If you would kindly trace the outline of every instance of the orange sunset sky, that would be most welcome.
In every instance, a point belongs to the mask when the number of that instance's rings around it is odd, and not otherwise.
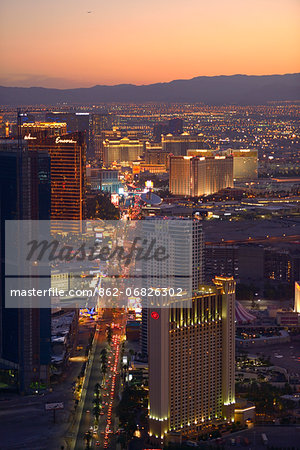
[[[182,78],[190,78],[201,75],[260,74],[278,74],[299,72],[300,22],[300,0],[127,0],[9,0],[0,4],[0,53],[1,57],[0,84],[7,86],[40,86],[61,88],[124,83],[145,84]]]

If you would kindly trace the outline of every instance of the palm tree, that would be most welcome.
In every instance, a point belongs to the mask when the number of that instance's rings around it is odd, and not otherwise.
[[[100,405],[95,405],[93,409],[93,414],[95,418],[95,422],[97,423],[98,422],[101,410],[101,409]]]
[[[107,372],[107,365],[102,363],[101,368],[101,372],[103,376],[103,385],[105,385],[105,376]]]
[[[104,347],[104,349],[102,349],[100,354],[101,356],[101,360],[102,364],[106,364],[107,362],[107,351]]]
[[[95,394],[97,397],[99,396],[101,391],[101,387],[99,383],[96,383],[94,390]]]
[[[101,406],[102,401],[102,397],[100,394],[100,396],[95,398],[94,400],[93,398],[93,404],[96,406]]]
[[[125,382],[126,375],[128,370],[129,366],[125,364],[123,364],[121,368],[121,374],[123,378],[123,382]]]
[[[135,355],[135,353],[133,349],[130,349],[129,352],[130,356],[130,360],[132,360],[133,355]]]
[[[86,441],[86,449],[89,449],[90,447],[91,442],[92,438],[92,435],[90,431],[86,432],[84,436],[84,440]]]
[[[111,344],[112,340],[112,329],[110,325],[107,330],[107,341],[109,345]]]
[[[102,364],[101,369],[101,371],[105,378],[105,374],[107,373],[107,365],[106,364]]]

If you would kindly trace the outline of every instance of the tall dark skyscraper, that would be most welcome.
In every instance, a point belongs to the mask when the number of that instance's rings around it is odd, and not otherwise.
[[[47,112],[45,116],[47,122],[57,122],[66,123],[67,127],[67,133],[80,132],[84,133],[85,138],[86,150],[87,155],[91,157],[92,151],[92,147],[90,147],[90,123],[91,115],[87,112]]]
[[[110,130],[112,127],[112,116],[113,115],[104,113],[102,114],[93,114],[92,117],[92,127],[93,135],[97,135],[101,134],[101,131],[106,130]]]
[[[103,113],[105,114],[93,114],[91,124],[91,146],[93,149],[93,153],[95,157],[103,161],[103,141],[105,140],[104,131],[112,130],[112,115]]]
[[[46,122],[66,123],[67,125],[67,130],[69,133],[77,131],[77,118],[75,114],[75,113],[55,111],[49,111],[51,112],[46,112],[45,117]]]
[[[168,122],[168,132],[174,135],[179,135],[183,133],[183,120],[179,118],[173,118],[175,119],[170,119]]]
[[[40,383],[47,384],[49,377],[51,324],[51,313],[49,309],[33,309],[27,308],[13,309],[5,306],[5,220],[45,220],[50,218],[50,159],[46,150],[29,150],[26,141],[11,140],[1,140],[0,145],[0,207],[1,229],[0,251],[1,255],[0,278],[1,303],[0,310],[0,379],[9,386],[14,385],[20,392],[27,393],[35,390]]]
[[[154,124],[153,131],[153,141],[156,142],[161,142],[162,135],[166,135],[170,133],[174,136],[175,135],[179,135],[183,133],[183,120],[179,118],[173,118],[175,119],[171,119],[167,122],[162,122],[155,125]]]

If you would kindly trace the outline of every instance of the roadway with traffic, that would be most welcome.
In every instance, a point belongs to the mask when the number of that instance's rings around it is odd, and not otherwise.
[[[117,391],[120,357],[120,346],[122,338],[123,326],[123,314],[119,311],[113,313],[111,309],[106,309],[102,318],[98,323],[95,335],[93,347],[89,360],[89,365],[86,375],[86,382],[83,389],[82,398],[82,404],[79,409],[79,413],[76,419],[78,430],[74,442],[74,449],[79,450],[88,448],[109,448],[111,440],[116,429],[114,411],[117,401]],[[95,393],[95,386],[97,383],[101,384],[102,407],[100,417],[96,425],[93,412]],[[104,383],[101,372],[101,352],[103,348],[107,349],[108,362],[107,365],[107,372]],[[113,329],[113,333],[111,345],[107,344],[107,326],[113,323],[116,325]],[[92,439],[89,447],[86,445],[85,434],[90,431],[92,435]]]

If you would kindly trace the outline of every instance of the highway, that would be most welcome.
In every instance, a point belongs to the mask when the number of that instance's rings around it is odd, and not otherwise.
[[[287,236],[283,235],[279,236],[255,237],[249,237],[246,239],[236,239],[226,240],[224,239],[218,242],[216,241],[211,241],[205,242],[205,245],[215,245],[220,244],[225,245],[232,244],[255,243],[266,243],[266,244],[283,242],[286,243],[296,243],[300,242],[300,235],[296,234],[298,235],[291,235]]]

